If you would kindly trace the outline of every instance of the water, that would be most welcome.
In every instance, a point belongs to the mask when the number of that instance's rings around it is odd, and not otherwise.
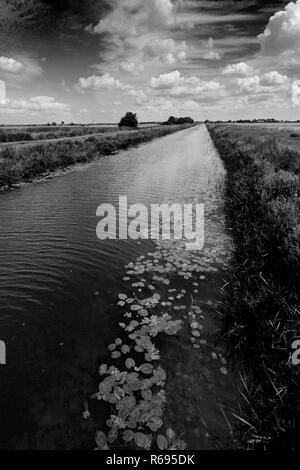
[[[1,448],[46,449],[91,447],[95,425],[83,422],[80,416],[85,395],[92,393],[97,380],[95,373],[100,360],[107,357],[107,346],[112,338],[116,337],[119,313],[115,306],[116,295],[129,287],[122,279],[125,274],[125,265],[153,248],[152,241],[99,241],[96,236],[96,209],[100,204],[109,203],[118,206],[119,195],[127,195],[129,204],[184,203],[198,202],[206,204],[206,235],[210,249],[217,244],[219,251],[219,263],[225,262],[228,242],[224,227],[221,189],[224,172],[221,162],[214,149],[205,127],[201,126],[179,132],[133,149],[85,165],[63,176],[53,178],[43,183],[34,183],[0,196],[1,227],[0,236],[0,339],[7,343],[7,365],[1,367],[0,390],[1,409],[0,428]],[[219,281],[217,272],[203,291],[203,299],[210,299]],[[208,324],[212,338],[214,333]]]

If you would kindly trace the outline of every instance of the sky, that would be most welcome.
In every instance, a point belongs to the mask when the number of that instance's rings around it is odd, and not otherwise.
[[[20,124],[56,122],[118,122],[123,114],[128,111],[137,113],[140,121],[162,121],[171,116],[191,116],[196,120],[272,118],[288,120],[300,119],[300,1],[210,0],[0,0],[0,124]]]

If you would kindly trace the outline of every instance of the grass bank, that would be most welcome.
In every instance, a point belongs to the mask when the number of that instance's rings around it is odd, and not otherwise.
[[[132,146],[147,142],[183,129],[188,126],[173,126],[167,128],[163,127],[133,131],[129,131],[125,134],[114,135],[92,136],[83,141],[78,140],[55,142],[51,142],[38,145],[12,148],[4,148],[0,154],[0,188],[8,189],[21,182],[25,181],[29,181],[45,173],[65,168],[74,164],[88,162],[98,156],[112,154],[120,150],[124,150]]]
[[[257,133],[238,126],[209,124],[208,129],[227,170],[226,199],[226,212],[228,224],[233,236],[235,255],[229,275],[229,279],[223,293],[223,334],[227,341],[232,362],[240,371],[244,382],[244,388],[241,393],[244,403],[238,431],[238,443],[243,448],[289,450],[299,448],[300,438],[300,365],[294,365],[292,359],[292,343],[300,337],[299,294],[300,276],[300,202],[299,198],[300,182],[300,152],[276,137]]]
[[[5,143],[24,142],[31,142],[50,139],[56,139],[68,137],[73,137],[98,133],[104,133],[116,131],[117,127],[78,126],[66,127],[68,126],[60,126],[58,127],[40,127],[8,128],[10,127],[0,129],[0,143],[5,144]]]

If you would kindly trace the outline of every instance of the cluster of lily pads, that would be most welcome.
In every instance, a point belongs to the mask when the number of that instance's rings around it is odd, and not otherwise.
[[[155,315],[150,312],[158,306],[160,294],[156,293],[150,297],[140,300],[128,297],[124,294],[119,295],[119,306],[129,310],[123,315],[128,321],[120,322],[120,326],[128,337],[127,344],[119,337],[108,348],[112,359],[120,360],[123,368],[102,364],[99,369],[99,373],[103,379],[99,385],[99,391],[92,397],[106,402],[114,407],[114,414],[111,415],[106,424],[110,430],[106,436],[103,432],[97,433],[96,440],[99,449],[106,449],[117,442],[121,445],[126,444],[133,444],[139,448],[150,449],[153,444],[154,434],[162,428],[164,424],[162,418],[166,398],[164,389],[166,374],[162,367],[157,364],[160,354],[152,339],[162,333],[169,335],[175,335],[182,326],[182,320],[173,320],[169,314]],[[186,445],[181,439],[176,439],[172,430],[168,430],[169,438],[158,433],[157,440],[157,446],[164,449],[169,448],[183,449]]]
[[[155,338],[160,335],[176,335],[183,326],[183,319],[188,319],[193,347],[197,349],[206,344],[206,340],[201,338],[202,326],[200,322],[203,318],[201,308],[197,305],[191,305],[189,313],[187,305],[178,305],[187,294],[187,289],[170,288],[170,283],[174,275],[183,277],[185,281],[194,280],[196,273],[198,281],[191,282],[194,292],[198,291],[199,283],[205,281],[206,277],[203,273],[208,271],[207,254],[201,258],[188,253],[178,242],[157,242],[157,248],[153,253],[137,258],[136,263],[131,263],[126,267],[127,271],[123,281],[131,281],[130,296],[124,293],[118,295],[118,305],[123,311],[123,319],[119,324],[123,333],[114,342],[107,347],[112,360],[119,361],[115,366],[102,364],[98,370],[102,380],[99,385],[99,389],[93,398],[107,402],[114,411],[107,421],[108,433],[98,432],[96,438],[97,448],[102,449],[127,445],[136,448],[149,449],[157,446],[160,450],[171,449],[183,449],[187,446],[183,440],[176,438],[175,433],[170,429],[163,433],[164,424],[163,416],[166,399],[164,388],[167,377],[165,372],[159,364],[160,352],[155,342]],[[170,309],[173,313],[183,311],[182,318],[176,319],[170,314]],[[160,285],[165,288],[166,294],[164,300],[158,291]],[[147,297],[142,297],[145,290],[149,293]]]

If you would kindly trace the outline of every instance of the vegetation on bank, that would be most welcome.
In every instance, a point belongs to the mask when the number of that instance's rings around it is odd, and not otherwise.
[[[23,181],[29,181],[43,173],[65,168],[74,164],[88,162],[98,156],[111,154],[138,144],[147,142],[153,139],[164,136],[185,128],[184,126],[176,126],[167,128],[161,127],[136,131],[129,131],[128,133],[111,135],[96,136],[92,136],[83,141],[78,140],[43,143],[39,145],[11,148],[5,148],[0,154],[0,188],[11,188],[13,185]]]
[[[289,450],[299,448],[300,436],[300,368],[292,360],[292,345],[300,336],[299,298],[300,264],[300,202],[299,198],[300,182],[300,152],[272,136],[268,138],[255,132],[251,133],[239,126],[209,124],[208,129],[227,170],[226,199],[226,212],[229,226],[232,233],[235,251],[228,282],[224,288],[223,319],[223,333],[228,345],[231,358],[241,372],[244,386],[241,393],[245,403],[240,417],[239,442],[242,448]]]
[[[116,130],[116,127],[79,126],[49,127],[44,126],[44,127],[4,128],[0,130],[0,143],[23,142],[38,141],[40,140],[55,139],[67,137],[73,137],[92,134],[112,132]]]

